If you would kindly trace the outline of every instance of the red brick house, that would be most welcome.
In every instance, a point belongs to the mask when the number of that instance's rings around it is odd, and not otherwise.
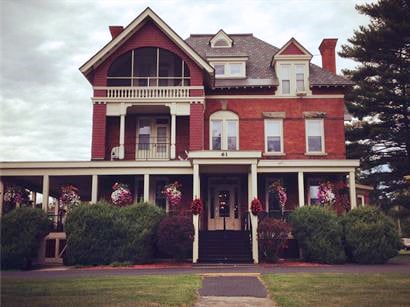
[[[215,260],[259,261],[256,228],[259,218],[249,213],[251,200],[256,197],[263,203],[266,214],[274,216],[286,215],[296,207],[317,204],[317,191],[321,183],[329,181],[335,184],[347,184],[346,197],[350,199],[349,208],[357,207],[354,173],[359,161],[346,159],[344,127],[345,115],[344,94],[350,82],[336,74],[336,39],[324,39],[319,47],[323,64],[321,68],[311,63],[312,54],[293,38],[279,49],[250,34],[228,34],[221,30],[215,34],[191,35],[185,41],[148,7],[126,27],[110,26],[112,39],[79,69],[93,88],[93,115],[91,161],[83,162],[0,162],[0,193],[9,185],[18,184],[31,191],[43,193],[42,208],[50,213],[49,195],[57,198],[61,185],[71,183],[79,188],[81,199],[93,203],[110,196],[112,183],[119,182],[128,184],[136,200],[150,201],[169,211],[167,200],[161,192],[166,184],[177,181],[182,184],[181,210],[190,215],[192,197],[200,197],[205,205],[203,213],[192,217],[196,234],[193,247],[193,262]],[[229,255],[213,254],[209,245],[223,229],[233,245],[226,244],[231,251]],[[274,181],[286,188],[288,199],[283,212],[271,195],[270,187]],[[51,233],[49,238],[54,250],[48,258],[57,257],[62,248],[65,233]],[[338,206],[339,213],[348,209]],[[363,201],[368,203],[366,191]]]

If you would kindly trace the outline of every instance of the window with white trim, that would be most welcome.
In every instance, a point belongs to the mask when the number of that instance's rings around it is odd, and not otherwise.
[[[283,120],[281,119],[265,119],[265,152],[268,153],[283,153]]]
[[[290,76],[291,74],[291,65],[289,64],[282,64],[280,65],[281,69],[281,82],[282,94],[290,94],[291,84]]]
[[[297,64],[295,65],[296,81],[296,88],[297,92],[301,92],[305,91],[305,65],[303,64]]]
[[[220,78],[242,78],[246,77],[246,68],[245,62],[214,62],[210,64],[214,67],[215,71],[215,76],[217,79]]]
[[[324,153],[324,124],[323,119],[306,119],[306,126],[305,124],[306,132],[306,152],[309,153]]]
[[[210,150],[239,150],[239,120],[238,116],[234,113],[230,111],[219,111],[212,114],[210,118]]]

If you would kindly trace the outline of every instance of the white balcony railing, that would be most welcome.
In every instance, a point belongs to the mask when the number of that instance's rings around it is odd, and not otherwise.
[[[188,98],[192,96],[190,91],[203,89],[203,86],[178,86],[174,87],[162,86],[164,87],[159,86],[157,87],[94,87],[94,90],[101,91],[105,91],[105,96],[101,92],[96,96],[100,97],[104,97],[112,99],[127,99],[131,100],[138,99],[169,99]]]

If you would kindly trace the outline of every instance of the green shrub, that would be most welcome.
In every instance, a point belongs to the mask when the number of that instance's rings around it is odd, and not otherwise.
[[[352,210],[342,218],[342,222],[344,231],[344,241],[347,254],[351,261],[364,264],[377,264],[384,263],[389,259],[397,255],[402,245],[396,228],[392,221],[380,211],[374,208],[367,207]]]
[[[130,261],[140,263],[148,262],[152,259],[155,243],[155,235],[158,224],[163,216],[163,211],[157,207],[146,203],[133,205],[129,207],[118,208],[106,203],[101,203],[94,205],[83,205],[72,210],[69,214],[66,221],[67,249],[65,263],[70,265],[75,264],[89,265],[108,264],[114,262],[121,262]]]
[[[287,242],[289,233],[291,229],[288,224],[280,220],[268,217],[260,222],[258,226],[258,237],[260,253],[261,257],[268,262],[276,262],[279,258],[278,256],[280,252],[285,246]]]
[[[50,231],[52,225],[51,221],[47,219],[47,214],[41,210],[30,208],[20,208],[12,211],[1,218],[1,265],[2,269],[26,269],[30,268],[32,259],[36,257],[42,240]]]
[[[187,258],[190,251],[192,251],[192,247],[194,236],[194,229],[192,221],[192,217],[180,216],[168,216],[163,219],[160,224],[158,229],[157,236],[157,241],[158,249],[165,254],[171,256],[178,261],[181,261]]]
[[[290,216],[290,222],[292,226],[293,233],[299,244],[302,250],[302,255],[305,261],[334,264],[345,263],[346,257],[342,243],[342,226],[339,222],[336,214],[327,209],[315,206],[306,206],[296,209]]]

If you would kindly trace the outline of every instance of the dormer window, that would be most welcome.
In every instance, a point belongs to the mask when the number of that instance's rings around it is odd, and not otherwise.
[[[287,64],[282,64],[280,65],[281,69],[281,80],[282,94],[290,94],[290,82],[291,82],[290,78],[291,72],[290,73],[291,67],[291,65]]]
[[[233,43],[233,40],[222,30],[221,30],[210,40],[210,44],[212,48],[231,48]]]
[[[296,86],[297,92],[300,92],[305,91],[305,65],[303,64],[297,64],[295,65],[296,81]]]
[[[211,66],[213,66],[215,70],[215,76],[217,79],[221,79],[225,78],[227,79],[244,78],[246,77],[246,63],[243,61],[244,62],[216,61],[214,62],[210,62]]]

